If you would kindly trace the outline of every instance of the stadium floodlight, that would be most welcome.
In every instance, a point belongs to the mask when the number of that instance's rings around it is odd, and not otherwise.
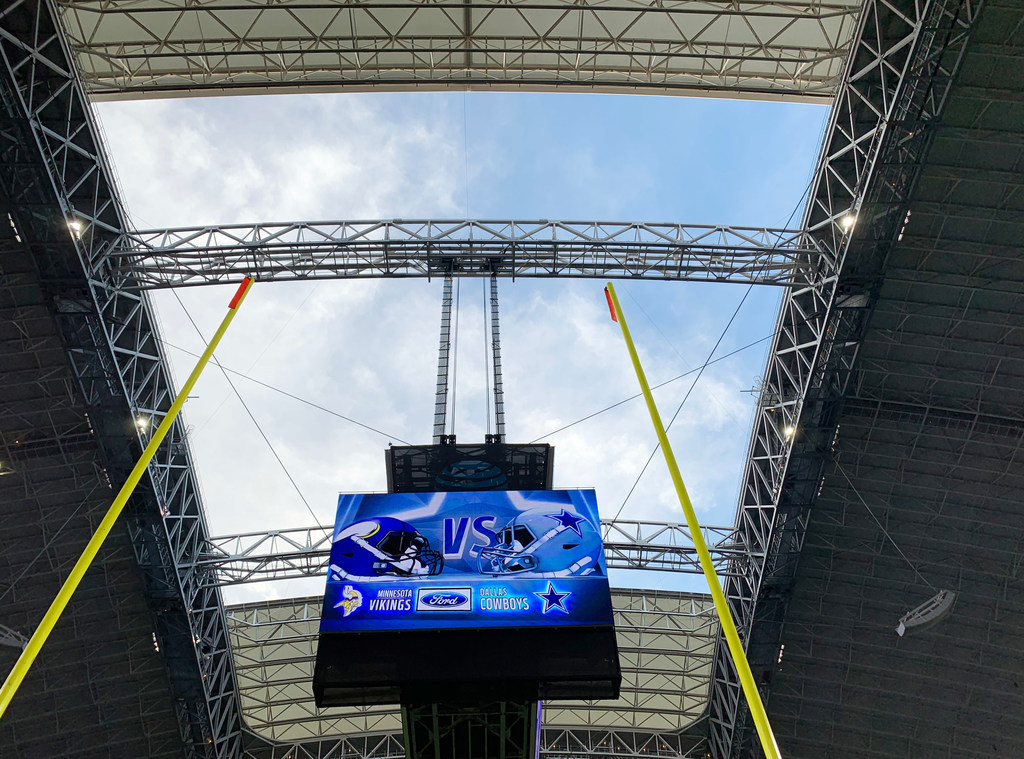
[[[952,610],[957,594],[951,590],[943,589],[934,596],[899,619],[896,631],[901,638],[909,628],[925,628],[934,625],[948,614]]]

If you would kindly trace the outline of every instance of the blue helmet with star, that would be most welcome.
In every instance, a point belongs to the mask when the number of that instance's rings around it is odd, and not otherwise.
[[[602,541],[599,532],[591,522],[574,511],[561,507],[551,508],[534,508],[519,514],[497,531],[494,544],[480,550],[479,565],[481,573],[494,575],[527,573],[536,577],[556,577],[601,574]]]
[[[341,529],[335,536],[330,555],[330,579],[338,580],[369,581],[385,578],[425,576],[439,574],[443,568],[443,556],[430,546],[429,540],[410,524],[396,518],[383,516],[359,521]]]

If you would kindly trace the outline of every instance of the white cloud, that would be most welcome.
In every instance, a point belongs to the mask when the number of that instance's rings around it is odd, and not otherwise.
[[[441,104],[420,114],[422,120],[412,122],[389,110],[385,102],[372,96],[340,97],[294,95],[265,98],[235,98],[107,103],[97,107],[111,146],[118,174],[137,226],[156,227],[263,221],[380,218],[413,213],[430,217],[450,216],[461,209],[463,166],[461,143],[454,141],[454,118]]]

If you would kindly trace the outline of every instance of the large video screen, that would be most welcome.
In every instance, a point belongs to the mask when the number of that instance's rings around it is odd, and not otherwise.
[[[341,495],[339,499],[320,633],[539,626],[612,626],[612,608],[594,490],[536,490]]]

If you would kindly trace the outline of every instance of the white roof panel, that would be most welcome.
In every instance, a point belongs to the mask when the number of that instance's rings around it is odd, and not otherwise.
[[[363,2],[284,0],[268,6],[260,0],[136,0],[112,5],[106,0],[67,0],[58,3],[85,85],[95,99],[214,94],[236,90],[265,91],[389,89],[549,89],[713,95],[811,101],[830,99],[836,89],[861,5],[860,0],[796,0],[789,2],[654,0],[593,0],[581,3],[570,0],[475,0],[469,4],[447,0],[428,4],[406,0],[370,0]]]

